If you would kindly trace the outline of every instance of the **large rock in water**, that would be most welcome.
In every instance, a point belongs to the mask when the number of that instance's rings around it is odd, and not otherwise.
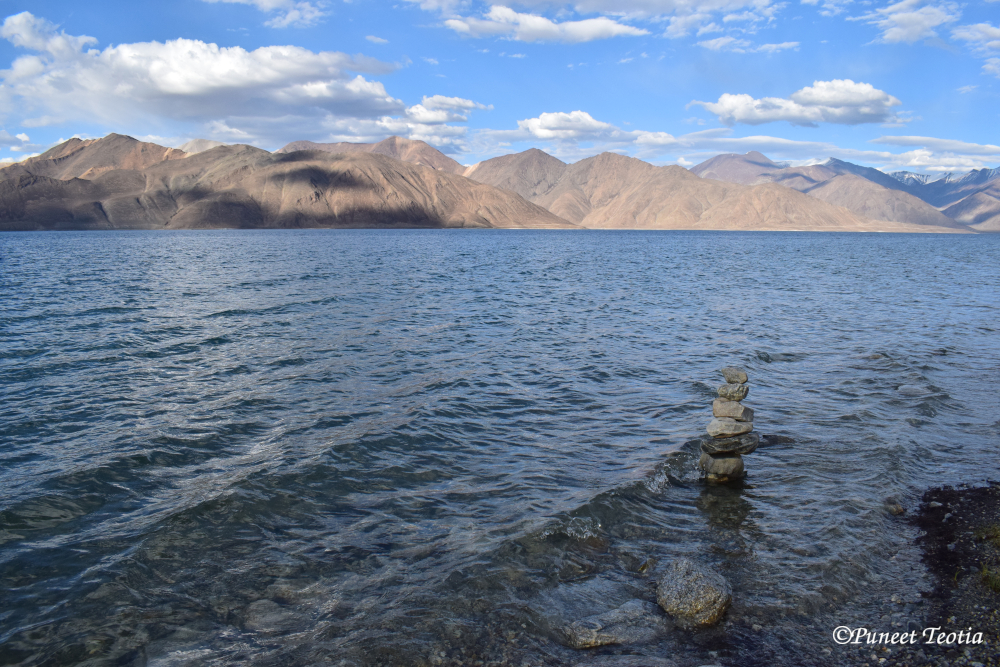
[[[752,422],[745,422],[739,421],[729,418],[715,418],[709,424],[707,428],[709,435],[715,438],[729,438],[749,433],[753,430],[753,426]]]
[[[739,479],[743,477],[744,471],[744,464],[740,454],[735,454],[711,455],[703,452],[699,461],[699,467],[705,471],[708,475],[720,478]]]
[[[574,648],[583,649],[612,644],[626,644],[645,643],[653,640],[657,635],[666,630],[667,621],[655,604],[643,600],[635,599],[614,610],[582,619],[571,624],[564,629],[569,644]]]
[[[660,606],[675,619],[678,625],[687,628],[707,627],[716,624],[722,617],[731,602],[732,594],[730,585],[721,575],[686,558],[681,558],[670,564],[658,583],[657,590],[657,600]]]
[[[748,375],[743,369],[736,367],[725,367],[720,370],[727,383],[741,384],[748,382]]]
[[[740,402],[727,400],[722,398],[718,398],[713,401],[713,416],[719,418],[729,418],[744,422],[752,422],[754,414],[753,409],[743,406]]]
[[[742,384],[736,384],[730,383],[720,386],[718,389],[718,394],[721,398],[733,401],[741,401],[748,395],[749,389],[748,385]]]
[[[707,454],[713,454],[717,455],[726,454],[737,454],[744,455],[749,454],[755,451],[759,445],[760,441],[760,436],[756,433],[749,433],[741,436],[729,438],[703,438],[700,445],[701,451]]]

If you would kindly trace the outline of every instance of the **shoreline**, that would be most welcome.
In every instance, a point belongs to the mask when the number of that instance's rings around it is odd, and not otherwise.
[[[934,586],[931,591],[923,593],[923,616],[916,644],[894,647],[887,651],[881,646],[860,647],[859,664],[875,664],[895,667],[931,665],[949,666],[992,667],[1000,665],[1000,590],[991,589],[983,574],[984,566],[1000,574],[1000,482],[992,481],[984,486],[934,487],[924,492],[917,511],[904,520],[920,531],[915,541]],[[920,634],[935,626],[946,632],[965,632],[966,641],[951,645],[927,644]],[[977,645],[968,640],[981,632],[983,642]]]

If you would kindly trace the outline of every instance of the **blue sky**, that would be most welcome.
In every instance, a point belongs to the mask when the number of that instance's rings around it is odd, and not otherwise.
[[[98,137],[114,131],[172,146],[199,137],[276,149],[293,140],[373,142],[394,134],[427,141],[466,164],[535,146],[571,162],[609,149],[660,164],[692,165],[719,153],[759,150],[772,158],[806,164],[832,156],[893,171],[941,172],[1000,166],[1000,1],[905,0],[897,3],[848,0],[581,0],[569,3],[541,0],[499,4],[453,0],[180,0],[152,3],[53,0],[2,1],[5,19],[0,32],[1,161],[19,160],[72,136]]]

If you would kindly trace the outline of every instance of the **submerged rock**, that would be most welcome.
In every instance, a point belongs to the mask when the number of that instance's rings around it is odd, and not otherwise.
[[[731,383],[723,385],[718,388],[718,395],[722,398],[733,401],[740,401],[746,398],[749,392],[749,386],[744,384],[735,384]]]
[[[714,455],[703,453],[699,461],[699,467],[708,474],[733,478],[741,478],[744,473],[744,464],[740,454],[728,454]]]
[[[722,617],[731,602],[732,594],[730,585],[721,575],[686,558],[681,558],[670,564],[658,582],[657,591],[657,601],[662,608],[675,619],[678,625],[687,628],[707,627],[716,624]]]
[[[748,375],[743,369],[736,367],[725,367],[720,370],[727,383],[740,384],[748,382]]]
[[[301,623],[301,619],[297,618],[295,614],[271,600],[264,599],[255,602],[247,606],[243,612],[245,628],[264,634],[276,634],[289,631]]]
[[[636,599],[628,602],[616,609],[579,620],[567,626],[564,631],[569,645],[575,648],[582,649],[614,644],[626,644],[645,643],[653,640],[659,634],[667,629],[667,620],[654,603]]]
[[[702,438],[700,446],[702,452],[715,455],[732,454],[746,455],[754,452],[760,444],[760,436],[756,433],[750,433],[739,436],[728,438]]]
[[[754,414],[753,409],[743,406],[740,402],[727,400],[722,398],[718,398],[713,401],[713,416],[717,418],[729,418],[744,422],[752,422]]]
[[[752,422],[742,422],[729,418],[715,418],[709,424],[707,428],[708,434],[714,438],[727,438],[734,437],[748,433],[753,430],[753,426]]]

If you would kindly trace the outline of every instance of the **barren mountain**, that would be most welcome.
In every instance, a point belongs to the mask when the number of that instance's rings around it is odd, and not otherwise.
[[[167,160],[178,160],[188,156],[184,151],[139,141],[123,135],[110,134],[101,139],[82,140],[73,138],[40,155],[15,164],[0,171],[0,178],[10,178],[17,172],[63,180],[74,178],[92,179],[102,173],[113,170],[140,170]]]
[[[706,213],[699,222],[698,229],[735,229],[785,231],[898,232],[969,232],[955,228],[868,219],[857,215],[845,208],[835,206],[773,183],[767,183],[747,188],[743,188]]]
[[[31,170],[37,166],[41,172],[53,169],[49,163],[23,164],[9,175],[0,171],[0,208],[0,229],[96,229],[362,227],[570,227],[574,226],[514,194],[449,174],[375,154],[333,154],[317,151],[274,154],[249,146],[220,146],[185,158],[161,161],[143,169],[114,169],[108,165],[94,164],[87,171],[97,177],[60,180]],[[111,154],[101,139],[88,145],[97,154]],[[113,135],[108,143],[118,147],[123,138]],[[54,155],[62,155],[65,147],[56,147]]]
[[[887,189],[862,177],[851,174],[842,174],[803,191],[807,194],[835,205],[849,209],[857,215],[877,220],[904,222],[913,224],[960,228],[964,226],[917,198],[905,192]]]
[[[356,143],[316,143],[309,141],[295,141],[278,150],[277,153],[287,153],[306,150],[334,153],[373,153],[388,156],[402,161],[426,166],[438,170],[461,175],[466,167],[422,141],[412,140],[394,136],[374,144]]]
[[[556,158],[538,149],[533,148],[523,152],[490,159],[467,168],[463,173],[468,178],[516,193],[529,200],[544,194],[553,188],[568,166]]]
[[[907,191],[908,187],[895,178],[877,170],[852,164],[832,158],[823,164],[798,167],[781,167],[755,151],[744,155],[729,154],[718,156],[696,166],[691,172],[735,183],[757,185],[769,182],[779,184],[847,209],[860,217],[876,220],[942,227],[966,228]]]
[[[922,226],[867,219],[843,208],[775,184],[767,183],[751,187],[702,178],[678,166],[658,167],[639,160],[607,152],[568,166],[534,149],[525,153],[488,160],[467,171],[468,177],[501,187],[515,189],[559,216],[585,227],[635,229],[736,229],[877,231],[958,231],[941,226]],[[808,188],[826,182],[837,174],[816,168],[806,168],[796,175]],[[839,188],[832,188],[828,195],[832,197],[841,194]]]
[[[1000,180],[995,180],[986,184],[945,209],[943,213],[959,222],[969,225],[979,231],[1000,232]]]
[[[695,166],[689,171],[703,178],[747,185],[752,185],[760,182],[760,177],[786,167],[788,165],[776,163],[757,151],[752,151],[745,154],[722,154],[710,159]]]

